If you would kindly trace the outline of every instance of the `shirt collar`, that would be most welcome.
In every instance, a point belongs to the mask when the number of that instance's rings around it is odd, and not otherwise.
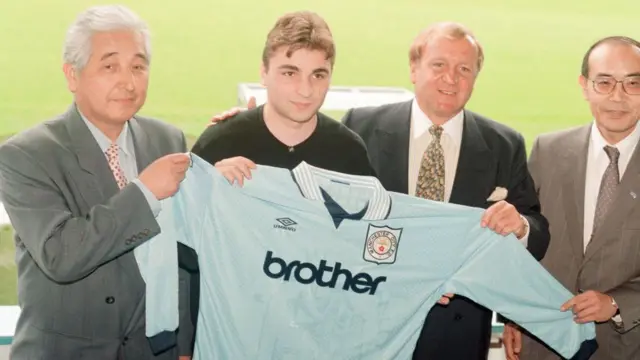
[[[429,130],[433,123],[428,117],[420,108],[415,97],[412,102],[412,107],[411,111],[412,117],[412,132],[416,138]],[[443,133],[448,135],[456,145],[460,145],[462,140],[464,119],[464,110],[462,110],[442,125]]]
[[[620,158],[627,158],[631,156],[640,138],[640,127],[637,123],[632,133],[616,144],[609,144],[604,138],[597,127],[595,121],[593,122],[591,129],[591,134],[592,150],[595,155],[601,155],[606,153],[602,150],[607,145],[616,147],[620,153]]]
[[[89,129],[95,139],[103,153],[107,151],[110,146],[111,146],[112,142],[105,134],[86,118],[78,108],[78,112],[85,123]],[[129,155],[130,153],[128,138],[128,122],[126,122],[124,126],[122,131],[116,140],[116,143],[125,154]]]
[[[373,195],[370,200],[365,213],[362,218],[365,220],[380,220],[384,219],[388,216],[391,205],[391,197],[376,177],[370,177],[350,175],[340,173],[312,166],[303,161],[292,170],[293,177],[298,185],[303,196],[308,199],[318,201],[324,199],[316,177],[321,177],[330,179],[355,185],[362,185],[373,188]]]

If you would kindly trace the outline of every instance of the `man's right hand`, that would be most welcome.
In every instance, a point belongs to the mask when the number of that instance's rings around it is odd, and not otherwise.
[[[522,343],[522,337],[521,332],[515,324],[511,323],[507,323],[504,325],[503,338],[505,352],[507,360],[518,360],[521,351]]]
[[[235,157],[226,159],[220,161],[215,164],[215,168],[221,172],[224,177],[228,180],[230,184],[233,184],[234,180],[237,181],[240,186],[243,186],[244,178],[251,179],[251,170],[256,168],[256,164],[252,161],[246,158],[238,156],[239,157]]]
[[[216,115],[212,117],[208,126],[214,125],[219,122],[226,120],[234,116],[243,111],[255,108],[256,106],[256,101],[255,97],[250,97],[247,104],[247,108],[235,107]]]
[[[178,190],[180,184],[185,177],[186,172],[190,164],[190,155],[183,153],[174,153],[157,159],[141,172],[138,178],[155,196],[159,200],[167,198],[175,194]]]

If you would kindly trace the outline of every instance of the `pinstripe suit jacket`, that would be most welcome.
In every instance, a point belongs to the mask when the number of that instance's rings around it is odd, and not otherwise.
[[[65,114],[16,135],[0,146],[0,197],[15,228],[16,258],[18,273],[18,299],[21,310],[11,350],[11,360],[101,359],[108,360],[172,360],[178,358],[178,351],[184,355],[191,354],[192,331],[188,310],[188,275],[181,271],[181,326],[178,332],[180,345],[156,356],[152,352],[145,334],[145,284],[140,274],[132,249],[159,233],[160,229],[141,190],[133,182],[119,190],[103,152],[73,105]],[[138,167],[140,172],[156,159],[170,153],[185,152],[185,138],[178,129],[156,120],[136,116],[129,123],[133,138]]]
[[[562,284],[575,293],[580,289],[604,292],[614,297],[618,303],[624,323],[622,327],[616,327],[612,321],[596,325],[599,348],[593,360],[640,360],[640,288],[640,146],[636,148],[619,186],[614,203],[603,224],[597,231],[585,251],[583,250],[584,198],[587,157],[591,124],[555,133],[542,135],[535,142],[530,156],[529,165],[541,203],[543,215],[548,219],[550,225],[551,241],[545,257],[541,262]],[[559,357],[532,339],[524,336],[521,360],[555,360]]]

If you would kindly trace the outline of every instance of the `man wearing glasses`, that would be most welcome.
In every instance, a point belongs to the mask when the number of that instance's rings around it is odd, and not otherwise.
[[[598,351],[592,360],[627,360],[640,359],[640,245],[640,149],[637,145],[640,139],[640,129],[637,125],[640,118],[640,42],[630,38],[617,36],[603,39],[595,43],[585,54],[579,81],[594,118],[593,123],[576,128],[540,136],[533,145],[529,166],[539,197],[543,214],[550,223],[551,240],[546,256],[541,262],[561,283],[577,295],[562,306],[562,310],[574,312],[577,323],[596,322]],[[510,324],[505,327],[505,347],[508,359],[535,360],[548,360],[561,358],[531,338],[522,336],[516,326]]]

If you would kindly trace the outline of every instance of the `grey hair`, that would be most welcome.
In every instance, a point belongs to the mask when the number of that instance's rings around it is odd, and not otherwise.
[[[106,5],[92,7],[79,14],[75,21],[68,29],[65,40],[63,54],[63,59],[64,63],[70,64],[75,70],[80,71],[85,67],[91,55],[91,42],[92,36],[96,33],[123,30],[127,30],[139,33],[142,38],[146,57],[150,62],[151,54],[150,33],[147,24],[136,14],[125,6],[119,5]]]

